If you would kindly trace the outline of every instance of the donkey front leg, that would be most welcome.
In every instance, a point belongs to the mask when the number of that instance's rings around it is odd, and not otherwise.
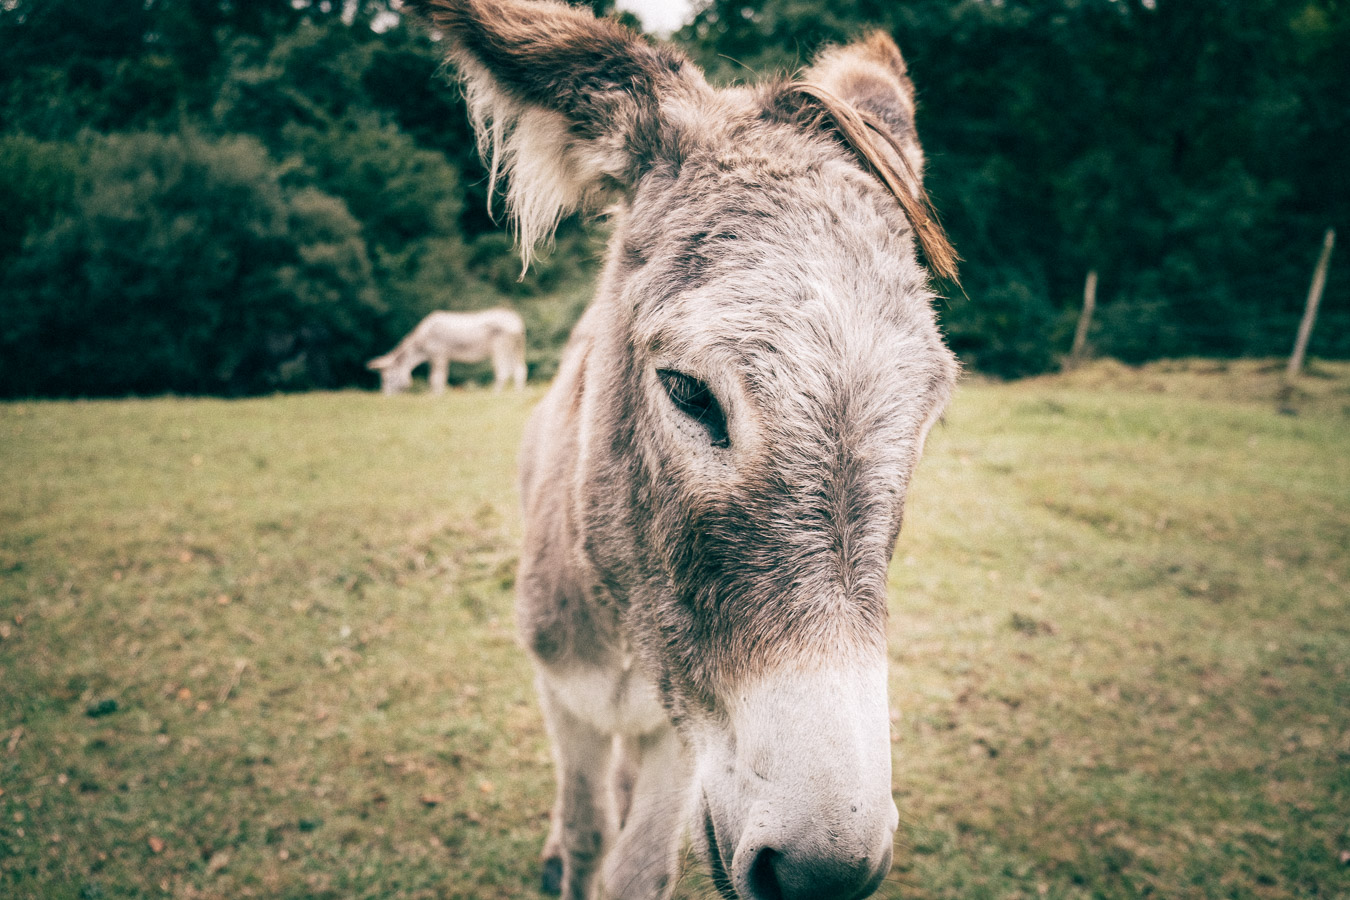
[[[572,713],[550,688],[543,676],[538,679],[538,691],[555,761],[557,789],[549,836],[544,848],[543,890],[550,893],[560,892],[564,900],[590,900],[601,860],[613,827],[609,807],[609,779],[612,736],[597,729]]]
[[[493,392],[501,392],[511,375],[511,362],[508,356],[500,351],[494,351],[491,359],[494,377],[493,384]]]
[[[688,821],[691,798],[689,765],[674,729],[668,726],[640,737],[624,739],[621,743],[621,758],[615,770],[614,800],[622,825],[617,839],[604,864],[602,896],[609,900],[658,900],[669,897],[674,887],[681,833],[678,823]]]
[[[429,375],[429,386],[431,394],[439,395],[445,392],[448,383],[449,365],[450,359],[436,357],[431,360]]]

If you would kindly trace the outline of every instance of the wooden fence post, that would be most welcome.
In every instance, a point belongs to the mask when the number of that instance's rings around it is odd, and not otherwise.
[[[1325,235],[1321,252],[1316,266],[1306,302],[1305,311],[1299,327],[1295,344],[1286,372],[1286,381],[1292,381],[1300,374],[1325,284],[1330,256],[1334,245],[1335,235],[1334,229],[1328,228]]]
[[[1095,269],[1088,272],[1084,288],[1084,302],[1076,330],[1069,361],[1071,367],[1081,362],[1085,354],[1087,337],[1096,302],[1097,272]]]

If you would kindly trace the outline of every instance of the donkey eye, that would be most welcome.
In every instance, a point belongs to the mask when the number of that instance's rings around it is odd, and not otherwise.
[[[706,384],[699,380],[680,372],[666,369],[658,369],[657,374],[672,403],[682,413],[703,427],[707,432],[713,447],[728,448],[730,443],[725,415],[715,396]]]

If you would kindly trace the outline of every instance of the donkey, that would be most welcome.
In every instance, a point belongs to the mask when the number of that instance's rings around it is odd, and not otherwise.
[[[464,313],[436,311],[429,314],[389,353],[368,361],[367,368],[380,372],[382,391],[385,395],[397,394],[411,387],[411,370],[430,359],[429,385],[432,394],[439,395],[446,389],[450,362],[479,362],[490,358],[494,372],[494,390],[500,391],[508,380],[512,380],[517,391],[523,388],[526,377],[524,324],[520,316],[512,310],[500,308]]]
[[[424,0],[416,5],[437,32],[460,77],[493,184],[501,177],[524,256],[567,212],[612,206],[613,231],[595,298],[574,330],[556,379],[527,426],[519,472],[525,535],[517,591],[518,630],[531,657],[556,764],[557,794],[544,851],[544,884],[568,898],[664,898],[673,891],[681,838],[688,833],[724,898],[865,898],[888,873],[899,814],[892,797],[887,658],[887,574],[912,473],[959,369],[936,324],[929,270],[954,279],[955,256],[926,204],[910,77],[895,44],[882,33],[823,53],[796,79],[715,90],[678,50],[650,43],[616,23],[549,0]]]

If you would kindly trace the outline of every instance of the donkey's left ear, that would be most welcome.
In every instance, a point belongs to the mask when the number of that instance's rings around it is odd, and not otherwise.
[[[858,109],[870,114],[873,120],[882,126],[903,154],[913,174],[921,179],[924,160],[914,123],[915,117],[914,87],[898,47],[886,33],[877,31],[851,44],[832,47],[822,52],[802,75],[802,80],[821,87]]]
[[[575,209],[598,209],[611,201],[614,191],[632,187],[643,172],[675,151],[667,109],[681,99],[709,90],[700,72],[677,50],[652,45],[624,26],[562,3],[519,0],[411,0],[407,3],[444,36],[449,57],[462,78],[481,153],[490,165],[492,186],[500,174],[508,177],[507,202],[527,264],[534,244],[550,236],[561,217]]]

